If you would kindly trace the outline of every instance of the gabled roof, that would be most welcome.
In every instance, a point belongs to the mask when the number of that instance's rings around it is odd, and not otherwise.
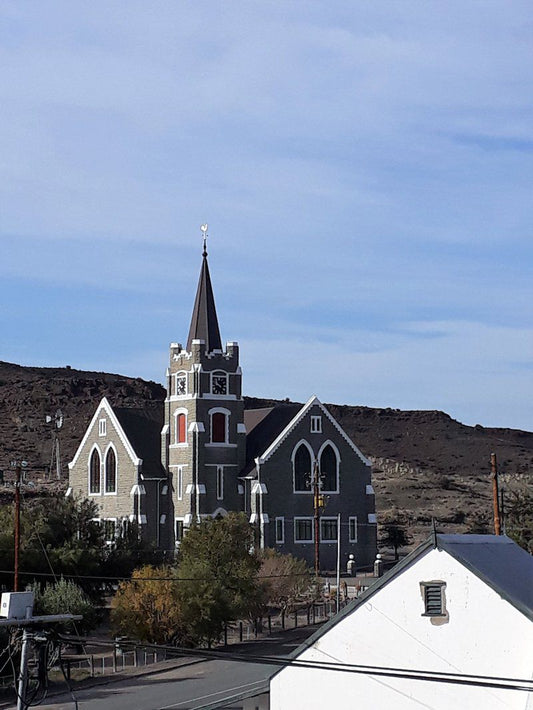
[[[214,350],[222,350],[222,345],[213,293],[207,259],[207,252],[204,247],[202,264],[187,342],[187,351],[191,353],[192,347],[192,341],[196,339],[200,339],[205,341],[205,348],[208,353]]]
[[[160,455],[160,435],[163,419],[163,403],[157,410],[138,408],[113,408],[107,398],[103,397],[98,406],[71,463],[69,463],[69,469],[74,466],[91,432],[97,425],[97,421],[103,409],[113,425],[133,464],[137,466],[142,465],[143,476],[147,478],[164,476]]]
[[[246,463],[243,473],[249,473],[255,465],[254,461],[257,457],[262,464],[272,455],[299,423],[308,413],[313,406],[318,406],[323,414],[331,423],[352,449],[366,465],[370,466],[371,462],[366,458],[319,399],[314,394],[303,406],[291,403],[282,403],[278,406],[262,410],[245,410],[245,422],[247,430],[247,444]]]
[[[145,479],[153,477],[157,478],[166,477],[161,462],[161,431],[163,423],[163,406],[156,410],[140,408],[115,408],[114,411],[126,435],[134,450],[143,463],[142,474]]]
[[[457,534],[434,534],[393,567],[360,595],[322,626],[290,654],[289,658],[296,658],[346,617],[365,604],[381,589],[398,577],[407,568],[433,548],[444,550],[462,564],[529,619],[533,622],[533,557],[506,536]],[[272,675],[271,679],[283,670],[279,669]]]

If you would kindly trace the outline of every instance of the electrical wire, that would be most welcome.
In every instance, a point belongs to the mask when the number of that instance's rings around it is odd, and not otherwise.
[[[272,665],[284,667],[290,666],[350,673],[410,679],[509,690],[516,690],[533,692],[533,679],[510,678],[438,671],[432,671],[394,667],[374,666],[336,662],[316,661],[303,661],[296,658],[267,656],[255,654],[241,654],[222,651],[203,650],[154,644],[138,644],[143,648],[168,651],[183,656],[194,656],[209,659]],[[94,645],[115,646],[115,642],[107,642],[94,640]],[[70,643],[75,642],[71,637],[59,635],[61,641]]]

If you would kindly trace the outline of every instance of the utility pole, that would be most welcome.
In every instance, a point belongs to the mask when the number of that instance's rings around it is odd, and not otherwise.
[[[500,511],[498,487],[498,478],[496,454],[491,452],[491,469],[492,479],[493,501],[494,529],[496,535],[501,535],[500,516]]]
[[[20,542],[20,508],[21,498],[20,494],[22,479],[22,468],[28,464],[24,461],[12,461],[11,464],[15,469],[16,474],[15,491],[14,529],[14,590],[15,592],[19,591],[19,564]]]
[[[320,536],[320,525],[319,521],[320,511],[320,485],[318,463],[319,462],[315,461],[313,475],[313,497],[314,519],[314,543],[315,541],[314,558],[315,574],[318,579],[320,571],[320,550],[319,546]]]

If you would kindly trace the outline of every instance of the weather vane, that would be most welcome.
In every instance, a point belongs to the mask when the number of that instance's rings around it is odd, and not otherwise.
[[[203,236],[203,256],[207,256],[206,244],[208,233],[207,235],[208,229],[208,224],[207,223],[203,224],[202,224],[200,228]]]

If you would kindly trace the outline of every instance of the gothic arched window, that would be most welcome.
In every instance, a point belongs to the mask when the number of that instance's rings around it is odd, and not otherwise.
[[[100,493],[100,456],[98,450],[94,449],[91,455],[89,467],[89,493],[94,494]]]
[[[337,491],[337,467],[338,465],[337,456],[333,448],[330,444],[327,444],[322,451],[320,457],[321,490],[328,492]]]
[[[294,459],[294,491],[300,491],[309,492],[310,490],[309,483],[311,471],[311,456],[307,447],[302,443],[297,450]]]
[[[116,493],[117,472],[116,455],[113,448],[109,448],[105,461],[105,493]]]

